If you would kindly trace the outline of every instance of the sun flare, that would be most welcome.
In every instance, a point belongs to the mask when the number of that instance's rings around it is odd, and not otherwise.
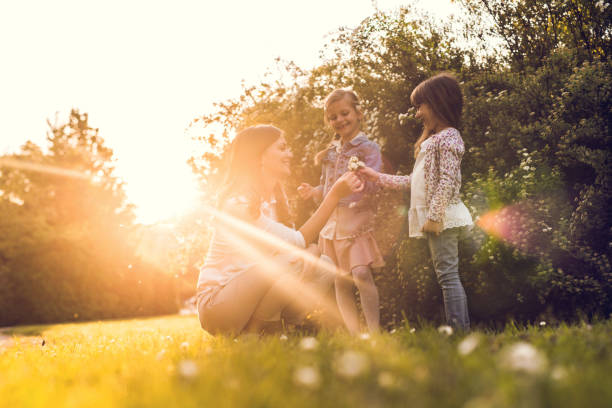
[[[129,181],[125,187],[129,203],[133,203],[136,207],[135,211],[138,223],[150,224],[165,221],[185,214],[196,207],[199,197],[199,192],[196,179],[187,166],[170,166],[162,163],[140,162],[120,173]]]

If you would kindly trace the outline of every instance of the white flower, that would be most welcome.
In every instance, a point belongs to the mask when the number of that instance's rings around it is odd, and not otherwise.
[[[539,324],[542,328],[543,327],[547,325],[546,321],[540,321]]]
[[[285,334],[281,334],[279,338],[282,341],[287,341],[288,339],[288,338]]]
[[[317,388],[320,383],[320,376],[319,372],[317,368],[312,366],[305,366],[297,369],[294,373],[293,379],[296,384],[310,388]]]
[[[233,389],[234,390],[238,389],[240,387],[240,383],[238,379],[234,378],[232,378],[228,380],[226,384],[227,388]]]
[[[371,338],[369,337],[371,337],[369,333],[363,333],[359,335],[359,338],[362,340],[367,340]]]
[[[551,378],[557,381],[561,381],[565,379],[567,376],[567,371],[564,367],[560,366],[557,366],[552,369],[551,374]]]
[[[362,167],[365,167],[365,163],[359,160],[360,159],[356,156],[351,156],[348,163],[348,167],[347,165],[349,171],[355,171]]]
[[[411,328],[410,331],[411,334],[414,334],[416,332],[416,328]]]
[[[318,345],[318,341],[315,338],[311,337],[304,337],[300,342],[300,346],[302,350],[306,350],[308,351],[316,349]]]
[[[363,354],[359,352],[353,351],[346,351],[336,358],[335,364],[337,373],[342,376],[346,378],[352,378],[357,376],[364,372],[368,367],[369,363],[367,357]]]
[[[184,360],[178,363],[178,371],[180,376],[185,379],[190,380],[194,379],[199,373],[199,369],[197,365],[194,361],[190,360]]]
[[[526,342],[519,342],[505,348],[502,353],[501,358],[501,362],[504,367],[512,370],[525,372],[533,374],[538,373],[544,370],[547,364],[546,357],[532,345]]]
[[[386,388],[390,388],[394,386],[396,382],[396,380],[392,373],[385,371],[382,372],[378,374],[378,383],[380,387]]]
[[[468,355],[477,347],[480,342],[480,337],[475,334],[470,334],[461,341],[458,345],[458,350],[459,354],[464,355]]]
[[[453,329],[451,326],[445,325],[441,325],[443,326],[438,327],[438,332],[447,336],[451,336],[453,333]]]
[[[183,352],[184,351],[188,350],[189,346],[189,343],[187,342],[182,342],[180,346],[180,348]]]

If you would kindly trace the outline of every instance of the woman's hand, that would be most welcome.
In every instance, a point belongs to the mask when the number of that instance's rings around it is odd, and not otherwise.
[[[340,177],[334,184],[330,192],[332,192],[337,195],[341,198],[353,193],[360,192],[363,190],[365,185],[357,175],[355,172],[347,172]]]
[[[443,223],[441,222],[436,222],[428,219],[424,225],[422,229],[423,232],[430,233],[435,233],[433,234],[439,235],[442,231],[443,227]]]
[[[297,190],[298,193],[301,198],[301,199],[306,200],[310,199],[313,196],[315,188],[309,184],[307,183],[301,183]]]
[[[358,175],[361,176],[367,180],[375,182],[377,182],[380,176],[380,173],[371,168],[366,166],[367,167],[361,167],[357,172]]]

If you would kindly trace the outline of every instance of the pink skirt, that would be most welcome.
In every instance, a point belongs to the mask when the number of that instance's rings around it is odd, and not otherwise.
[[[368,232],[355,238],[341,239],[336,239],[332,240],[319,237],[319,249],[321,253],[329,256],[340,269],[342,273],[347,274],[354,268],[358,266],[368,266],[372,268],[378,268],[385,265],[382,255],[372,233]]]

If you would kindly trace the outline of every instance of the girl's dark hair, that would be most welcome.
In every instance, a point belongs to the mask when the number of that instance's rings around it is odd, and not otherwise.
[[[463,97],[461,89],[457,80],[452,74],[444,72],[434,76],[420,83],[413,91],[410,97],[411,103],[416,107],[424,103],[428,104],[431,109],[438,119],[448,125],[458,129],[460,125],[463,103]],[[415,156],[421,144],[429,135],[422,135],[415,144]]]
[[[258,125],[244,129],[236,135],[231,145],[229,166],[226,173],[223,190],[219,196],[220,207],[231,194],[239,193],[247,197],[249,214],[254,218],[259,218],[262,200],[261,192],[263,183],[261,171],[261,164],[262,156],[266,149],[279,139],[283,134],[283,130],[271,125]],[[279,183],[274,189],[276,203],[277,220],[287,225],[291,224],[287,198],[282,187]]]

